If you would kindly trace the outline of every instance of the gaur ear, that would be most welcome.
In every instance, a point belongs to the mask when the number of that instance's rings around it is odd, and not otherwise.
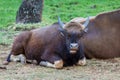
[[[65,30],[61,28],[58,28],[58,30],[62,36],[65,36]]]
[[[88,31],[88,26],[90,19],[89,21],[89,17],[88,17],[85,22],[82,26],[83,31],[86,32]]]

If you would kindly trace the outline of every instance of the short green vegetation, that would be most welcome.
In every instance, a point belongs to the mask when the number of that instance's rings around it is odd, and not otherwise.
[[[34,24],[20,25],[22,24],[15,24],[16,14],[17,11],[22,1],[23,0],[0,0],[0,39],[0,43],[3,42],[7,42],[8,38],[6,37],[7,35],[3,35],[6,33],[2,32],[1,31],[4,30],[8,30],[12,33],[16,33],[13,29],[19,27],[17,28],[20,30],[24,29],[25,30],[27,28],[33,28],[49,25],[55,22],[57,22],[57,16],[59,15],[61,17],[62,21],[66,22],[73,18],[77,17],[81,17],[94,16],[102,12],[105,12],[115,10],[120,8],[120,1],[118,0],[44,0],[44,7],[42,17],[42,23]],[[10,37],[8,36],[9,38],[13,38],[14,37]],[[10,31],[11,29],[13,30],[11,31]],[[7,34],[10,35],[12,34]],[[10,39],[9,41],[11,41]]]
[[[43,15],[42,19],[44,23],[43,24],[51,23],[52,25],[52,23],[57,21],[57,15],[60,15],[63,21],[66,22],[75,17],[80,17],[80,16],[82,17],[93,16],[101,12],[103,12],[119,9],[120,7],[120,1],[118,0],[44,0],[44,4]],[[13,25],[14,22],[15,24],[16,13],[22,1],[23,0],[0,0],[0,28],[6,28],[11,25]]]

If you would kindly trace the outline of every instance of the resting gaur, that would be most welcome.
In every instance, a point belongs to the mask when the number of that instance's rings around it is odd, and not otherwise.
[[[60,19],[59,17],[58,19],[58,23],[55,23],[50,26],[42,28],[34,29],[30,31],[25,31],[18,35],[15,39],[13,43],[13,45],[10,53],[7,59],[7,62],[10,62],[10,59],[11,55],[15,55],[14,56],[22,54],[25,57],[22,59],[32,60],[36,60],[37,62],[37,64],[39,64],[43,66],[51,67],[56,68],[62,68],[63,66],[80,65],[84,65],[86,64],[86,60],[85,56],[83,52],[83,48],[81,43],[79,39],[83,36],[87,28],[87,24],[89,23],[89,17],[84,24],[76,23],[77,22],[72,22],[68,24],[64,25]],[[68,29],[68,27],[74,27],[79,29],[75,31],[73,31],[70,29]],[[24,62],[26,62],[26,60],[21,60]]]

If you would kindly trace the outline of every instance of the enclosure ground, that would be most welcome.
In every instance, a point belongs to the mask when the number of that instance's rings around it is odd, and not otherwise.
[[[0,67],[3,67],[7,69],[0,69],[0,80],[119,80],[120,78],[120,58],[111,59],[105,60],[98,60],[94,59],[90,60],[87,60],[87,65],[85,66],[79,66],[65,67],[62,69],[55,69],[43,67],[36,65],[32,64],[28,64],[24,65],[20,63],[12,62],[8,65],[7,66],[3,65],[3,62],[6,58],[9,52],[10,52],[11,46],[4,46],[0,45]]]

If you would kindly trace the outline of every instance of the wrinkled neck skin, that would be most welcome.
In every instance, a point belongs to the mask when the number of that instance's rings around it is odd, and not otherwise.
[[[80,44],[78,53],[81,55],[80,58],[81,59],[85,58],[84,49],[84,45],[82,41],[80,41],[79,46]]]
[[[84,46],[81,40],[79,44],[80,45],[79,48],[75,54],[70,54],[68,58],[69,60],[68,59],[69,63],[68,61],[69,65],[71,65],[75,64],[79,61],[77,60],[83,60],[81,59],[85,58],[84,51]]]
[[[78,44],[80,45],[78,49],[75,54],[71,54],[70,51],[70,43],[77,43],[78,42],[76,37],[78,37],[74,34],[70,37],[72,38],[68,38],[68,36],[62,36],[63,40],[62,38],[62,50],[64,51],[61,51],[65,53],[61,53],[64,55],[60,55],[63,59],[65,63],[64,62],[64,66],[71,66],[77,63],[78,61],[79,60],[84,58],[85,57],[83,49],[84,49],[83,43],[80,41]],[[67,34],[66,33],[66,35],[67,35]],[[79,39],[78,38],[78,40],[79,40]]]

